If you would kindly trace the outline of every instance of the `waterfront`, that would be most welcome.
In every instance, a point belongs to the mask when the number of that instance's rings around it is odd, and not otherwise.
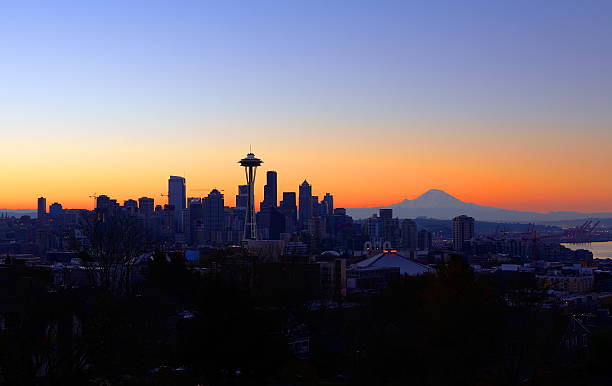
[[[581,249],[585,249],[589,250],[594,254],[593,258],[608,259],[612,259],[612,241],[605,242],[594,242],[587,244],[577,244],[567,243],[561,244],[573,250]]]

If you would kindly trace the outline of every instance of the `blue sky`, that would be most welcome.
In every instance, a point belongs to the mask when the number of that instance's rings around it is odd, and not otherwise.
[[[254,146],[273,155],[273,146],[303,144],[315,157],[317,145],[325,152],[335,151],[347,156],[367,150],[374,138],[394,144],[395,153],[406,147],[434,152],[458,144],[473,144],[472,151],[487,153],[499,142],[512,144],[514,150],[540,143],[546,156],[559,160],[573,149],[586,167],[601,166],[591,180],[595,181],[612,162],[602,147],[610,137],[612,117],[612,1],[222,1],[17,1],[0,3],[0,131],[17,148],[36,139],[58,149],[73,140],[91,148],[98,142],[114,143],[120,153],[130,151],[119,143],[144,140],[154,146],[163,140],[175,147],[191,145],[194,140],[202,141],[202,152],[215,152],[219,145]],[[168,173],[186,168],[177,164],[169,165]],[[598,182],[597,189],[612,189]],[[557,172],[565,167],[558,161]]]
[[[612,82],[609,72],[612,62],[612,3],[603,1],[435,1],[427,2],[343,1],[273,2],[137,1],[47,1],[39,2],[19,1],[0,5],[3,60],[0,66],[4,87],[2,102],[18,109],[42,109],[50,114],[73,111],[83,114],[135,114],[149,117],[152,109],[160,109],[160,114],[198,116],[202,106],[211,114],[283,114],[336,119],[356,114],[355,119],[378,119],[380,115],[470,119],[474,115],[515,119],[521,114],[533,119],[585,120],[609,123]]]

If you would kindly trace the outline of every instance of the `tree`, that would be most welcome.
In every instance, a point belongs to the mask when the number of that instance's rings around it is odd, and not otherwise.
[[[143,225],[133,216],[118,215],[102,217],[90,217],[85,223],[84,231],[88,240],[88,244],[84,246],[82,257],[89,272],[92,286],[100,287],[113,292],[126,293],[131,289],[131,280],[134,264],[137,257],[145,251],[145,241]]]

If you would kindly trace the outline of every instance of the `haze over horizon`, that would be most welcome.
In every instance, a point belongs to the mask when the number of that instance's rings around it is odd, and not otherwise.
[[[163,203],[168,175],[186,175],[189,196],[204,196],[213,188],[222,188],[230,204],[245,175],[236,163],[252,145],[255,153],[265,161],[257,181],[257,202],[261,201],[264,171],[278,170],[280,191],[297,191],[297,185],[307,178],[318,196],[331,191],[339,206],[352,208],[390,205],[419,195],[435,186],[466,202],[522,211],[612,211],[612,153],[612,78],[608,75],[612,64],[612,2],[557,1],[553,3],[476,1],[468,3],[446,1],[415,4],[392,1],[368,2],[296,2],[266,1],[255,4],[150,1],[56,2],[25,1],[0,4],[0,48],[5,59],[0,64],[0,132],[2,137],[0,209],[32,208],[40,195],[70,208],[92,208],[91,194],[106,194],[120,200],[149,196]]]
[[[566,213],[571,214],[576,213],[587,214],[605,214],[612,218],[612,212],[604,211],[589,212],[575,211],[555,210],[543,212],[533,211],[522,211],[518,209],[486,206],[475,202],[467,202],[443,190],[435,188],[432,188],[413,198],[404,198],[403,200],[393,203],[357,208],[346,207],[350,211],[349,215],[357,215],[357,218],[363,218],[368,217],[373,214],[367,210],[382,208],[394,208],[399,209],[398,215],[406,218],[422,216],[436,218],[451,218],[458,214],[451,214],[445,215],[440,212],[434,212],[433,216],[427,213],[407,215],[402,210],[410,207],[439,209],[456,207],[461,208],[472,205],[483,209],[496,209],[502,211],[515,211],[519,214],[518,218],[510,216],[507,219],[508,213],[501,212],[493,214],[494,218],[485,216],[481,219],[484,221],[504,221],[504,219],[511,222],[520,221],[529,213],[540,214],[545,215]],[[30,211],[35,212],[36,208],[18,208],[12,209],[0,208],[0,213],[4,210],[23,211]],[[225,197],[225,204],[231,206],[234,204],[234,197],[231,195]],[[93,197],[92,204],[88,207],[81,207],[73,209],[93,209]],[[564,220],[575,220],[581,218],[569,216],[568,218],[563,217]],[[463,214],[471,212],[467,209],[461,212]],[[202,192],[204,197],[208,192]],[[259,209],[259,202],[255,205]],[[538,221],[543,221],[546,219],[542,218]],[[532,219],[526,222],[536,221]],[[551,217],[550,221],[556,220]]]

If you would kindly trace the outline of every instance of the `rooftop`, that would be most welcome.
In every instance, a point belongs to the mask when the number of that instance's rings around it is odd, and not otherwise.
[[[413,276],[422,274],[436,272],[433,268],[409,259],[395,252],[384,252],[354,264],[357,269],[361,269],[385,267],[396,267],[400,269],[400,274]]]

